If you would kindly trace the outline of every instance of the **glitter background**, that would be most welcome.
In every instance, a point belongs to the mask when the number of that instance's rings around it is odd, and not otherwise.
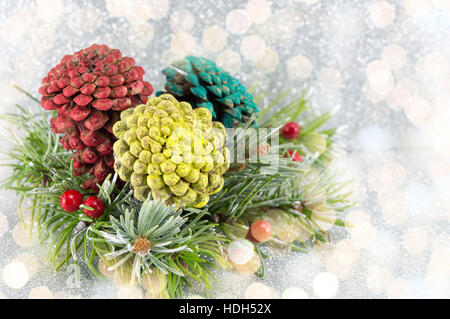
[[[449,237],[450,197],[450,16],[450,1],[446,0],[252,0],[248,1],[114,0],[73,1],[67,0],[2,0],[0,5],[1,113],[14,112],[13,103],[30,103],[11,86],[17,84],[31,92],[36,92],[44,75],[65,55],[97,42],[118,48],[126,55],[132,56],[147,70],[146,79],[160,89],[165,77],[159,72],[171,61],[191,53],[212,59],[249,85],[258,83],[258,90],[269,92],[265,103],[288,87],[293,88],[292,97],[307,88],[316,112],[336,111],[332,124],[341,127],[346,153],[338,164],[355,181],[352,186],[360,203],[348,212],[346,220],[356,226],[346,233],[334,230],[335,243],[317,247],[309,254],[277,255],[267,261],[268,272],[266,280],[229,272],[219,272],[211,297],[228,298],[450,298],[450,256]],[[2,190],[0,220],[0,298],[97,298],[142,298],[142,293],[134,288],[118,289],[110,282],[101,282],[83,276],[82,288],[71,288],[72,272],[70,268],[57,274],[45,263],[45,246],[39,246],[29,238],[17,216],[17,198]],[[188,297],[205,297],[201,289],[195,287],[187,292]],[[5,178],[11,170],[1,167],[0,177]]]

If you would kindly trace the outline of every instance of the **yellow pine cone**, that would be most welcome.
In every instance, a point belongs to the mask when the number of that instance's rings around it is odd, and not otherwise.
[[[141,201],[145,201],[150,193],[153,199],[165,200],[167,204],[175,204],[179,208],[190,207],[201,208],[209,202],[209,196],[221,190],[224,183],[223,174],[228,170],[230,163],[230,153],[225,144],[226,131],[224,126],[219,122],[213,122],[211,112],[205,108],[192,109],[190,103],[177,101],[171,94],[164,94],[158,97],[150,98],[147,103],[122,112],[120,121],[113,126],[113,131],[118,140],[114,145],[115,169],[122,180],[129,182],[134,190],[135,197]]]

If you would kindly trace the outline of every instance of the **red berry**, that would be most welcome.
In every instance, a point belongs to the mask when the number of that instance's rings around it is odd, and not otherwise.
[[[86,208],[83,209],[85,214],[89,217],[95,219],[95,218],[99,218],[104,212],[105,208],[104,204],[102,200],[95,196],[92,196],[87,198],[84,202],[84,206],[92,208],[94,210],[90,210]]]
[[[265,242],[269,240],[272,234],[272,228],[270,223],[264,220],[258,220],[253,223],[250,227],[249,232],[250,238],[254,238],[257,242]]]
[[[83,201],[83,197],[81,193],[79,191],[73,190],[67,190],[61,195],[60,200],[60,204],[62,209],[67,212],[74,212],[78,210]]]
[[[301,162],[302,160],[302,158],[300,154],[293,150],[288,150],[288,152],[283,156],[285,157],[289,157],[293,161]]]
[[[300,126],[295,122],[288,122],[282,127],[281,132],[282,137],[289,140],[294,139],[299,136],[300,130]]]

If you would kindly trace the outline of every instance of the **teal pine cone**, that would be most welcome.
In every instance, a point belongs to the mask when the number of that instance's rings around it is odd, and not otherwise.
[[[252,96],[240,82],[210,60],[202,57],[186,56],[185,59],[178,61],[172,63],[172,67],[167,68],[162,71],[166,78],[165,89],[180,100],[188,102],[195,108],[200,107],[206,108],[212,113],[214,120],[222,122],[226,128],[230,128],[239,126],[246,123],[254,113],[258,112],[258,108],[254,101]],[[158,92],[158,96],[164,92]]]

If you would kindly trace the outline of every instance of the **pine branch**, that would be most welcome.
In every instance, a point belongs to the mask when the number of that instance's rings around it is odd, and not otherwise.
[[[294,149],[302,156],[316,157],[316,164],[326,167],[341,153],[340,148],[336,141],[338,130],[335,128],[321,129],[329,120],[332,115],[330,111],[320,115],[311,114],[312,107],[309,103],[305,90],[302,92],[301,96],[285,104],[280,104],[286,99],[289,94],[290,90],[286,90],[277,97],[266,107],[258,114],[257,120],[261,127],[270,127],[279,130],[286,122],[297,122],[301,127],[299,136],[293,140],[287,140],[280,136],[280,144],[288,144],[295,145],[290,149]]]
[[[163,202],[146,200],[138,212],[124,206],[120,209],[123,213],[119,219],[111,217],[111,228],[95,232],[104,237],[106,243],[111,246],[112,251],[104,256],[114,260],[112,268],[117,268],[130,259],[134,265],[131,275],[131,282],[137,281],[142,283],[142,277],[147,271],[151,272],[153,268],[157,269],[168,276],[169,294],[175,296],[181,293],[182,284],[189,284],[189,279],[204,283],[207,291],[211,285],[210,281],[213,277],[209,268],[215,264],[211,261],[222,259],[220,248],[225,239],[214,232],[215,225],[208,222],[204,217],[207,212],[194,209],[190,209],[182,216],[182,210],[177,210],[172,206],[166,206]]]
[[[30,233],[36,229],[40,242],[49,242],[49,249],[47,258],[56,269],[77,260],[79,250],[83,248],[84,261],[93,271],[92,260],[97,254],[87,238],[89,233],[85,227],[77,228],[85,223],[92,229],[101,223],[102,218],[94,222],[82,213],[67,213],[62,210],[59,204],[59,199],[64,190],[73,189],[84,192],[80,186],[87,177],[74,177],[71,161],[72,153],[62,148],[58,137],[50,131],[47,114],[41,113],[36,115],[21,106],[16,106],[20,109],[18,114],[5,114],[2,119],[12,127],[9,131],[10,136],[1,138],[6,142],[11,143],[12,147],[4,153],[9,163],[3,164],[13,168],[13,174],[1,182],[1,187],[18,192],[20,197],[19,206],[20,217],[23,221],[22,203],[27,199],[31,199],[32,206],[27,208],[31,216]],[[118,203],[129,198],[127,186],[122,190],[115,189],[116,176],[112,182],[108,178],[101,188],[100,196],[107,206],[104,217],[114,211]],[[21,128],[25,131],[24,135],[19,135]]]
[[[228,265],[221,247],[227,240],[222,234],[231,239],[245,237],[249,224],[256,219],[267,218],[282,218],[284,227],[295,227],[307,233],[308,238],[283,238],[280,234],[274,236],[270,243],[291,250],[304,251],[306,241],[313,243],[326,240],[326,232],[321,226],[322,220],[316,218],[318,213],[336,212],[335,225],[344,226],[339,214],[352,205],[346,185],[327,163],[334,155],[336,129],[320,130],[331,115],[313,116],[301,123],[303,130],[298,139],[289,142],[282,140],[280,145],[273,147],[275,152],[263,155],[247,154],[247,163],[234,163],[226,174],[223,190],[212,196],[205,209],[186,209],[183,213],[163,205],[158,207],[141,203],[133,198],[131,189],[126,185],[122,188],[117,187],[117,176],[109,176],[101,186],[99,196],[105,202],[106,211],[98,220],[92,220],[80,211],[76,213],[65,213],[59,205],[59,197],[65,190],[74,189],[84,192],[80,186],[86,180],[87,176],[74,176],[71,158],[73,154],[62,147],[58,137],[51,132],[48,123],[49,115],[42,112],[36,115],[17,104],[20,114],[7,114],[3,117],[13,128],[4,140],[13,144],[10,150],[4,151],[8,158],[6,165],[12,167],[14,173],[1,183],[1,187],[18,192],[20,206],[27,199],[31,199],[30,215],[41,242],[49,242],[48,259],[56,269],[82,260],[95,276],[102,277],[96,266],[96,260],[101,259],[123,274],[129,274],[127,281],[142,280],[152,269],[167,279],[167,296],[180,298],[184,287],[195,281],[203,283],[208,291],[214,278],[210,268],[219,265]],[[276,134],[284,122],[302,119],[310,107],[304,93],[301,97],[279,108],[279,104],[289,93],[285,91],[260,113],[258,120],[263,126],[277,128],[268,134]],[[138,238],[145,238],[151,242],[151,253],[137,256],[133,247]],[[302,163],[294,162],[283,156],[287,150],[296,150],[304,156]],[[245,135],[238,135],[235,152],[240,145],[246,145]],[[258,134],[250,137],[249,142],[258,144],[264,138]],[[23,220],[24,211],[19,206],[19,213]],[[261,260],[265,254],[258,249]],[[272,165],[273,161],[278,163],[276,170]],[[36,101],[31,95],[19,88],[24,93]],[[263,266],[259,274],[264,277]],[[251,126],[252,118],[245,127]],[[210,222],[217,217],[217,223]]]
[[[283,221],[279,227],[288,229],[290,224],[295,225],[297,233],[302,232],[304,236],[291,238],[274,236],[270,243],[285,247],[289,250],[306,251],[305,242],[313,243],[325,240],[324,221],[339,226],[345,226],[339,216],[346,209],[355,204],[350,200],[351,192],[345,190],[349,182],[341,179],[329,163],[334,157],[334,136],[337,129],[319,130],[331,117],[330,112],[319,116],[312,116],[301,122],[301,132],[298,138],[288,141],[280,137],[280,145],[276,146],[276,152],[263,156],[257,156],[257,160],[250,161],[251,157],[247,154],[247,163],[233,163],[225,176],[225,182],[222,192],[211,197],[207,209],[215,213],[212,217],[219,221],[222,232],[230,239],[242,238],[246,236],[246,227],[257,219],[272,218]],[[299,121],[299,116],[303,117],[310,108],[304,92],[301,97],[283,106],[278,105],[289,92],[284,92],[259,114],[258,121],[262,126],[279,128],[288,121]],[[234,144],[235,155],[243,145],[249,145],[260,140],[259,136],[247,137],[243,134],[237,135]],[[304,156],[303,161],[299,163],[283,157],[286,151],[295,149]],[[268,170],[274,162],[278,164],[272,173],[261,173]],[[335,214],[333,218],[326,214]],[[277,107],[276,113],[271,111]]]

